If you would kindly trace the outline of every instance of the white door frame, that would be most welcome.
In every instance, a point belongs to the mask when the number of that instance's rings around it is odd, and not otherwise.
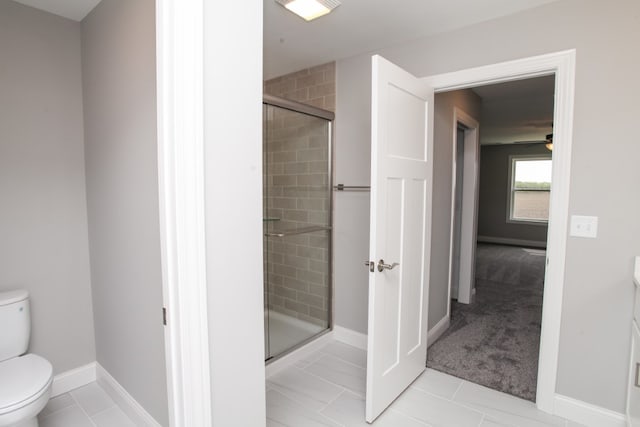
[[[156,27],[159,201],[163,288],[163,298],[166,312],[165,343],[169,420],[172,427],[211,425],[210,363],[209,359],[204,208],[204,165],[203,160],[204,118],[203,17],[205,0],[156,0]]]
[[[463,110],[455,107],[453,113],[453,146],[452,169],[452,205],[449,265],[447,319],[450,319],[452,288],[452,271],[454,267],[459,269],[457,298],[459,302],[467,304],[472,302],[475,292],[475,252],[477,229],[478,195],[479,165],[479,125],[477,121]],[[460,261],[458,266],[454,265],[453,261],[455,210],[455,203],[457,180],[457,167],[464,168],[462,187],[462,195],[460,244]],[[461,123],[466,127],[463,146],[464,154],[463,165],[457,165],[457,123]]]
[[[547,244],[547,263],[545,277],[536,402],[538,409],[553,414],[556,387],[560,332],[568,229],[571,153],[573,122],[575,71],[575,49],[564,51],[432,76],[424,79],[439,92],[554,74],[555,81],[554,144],[552,180],[553,184],[550,199],[549,226]]]

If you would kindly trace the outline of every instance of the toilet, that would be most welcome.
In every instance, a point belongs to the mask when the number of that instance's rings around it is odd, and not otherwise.
[[[46,405],[50,397],[53,378],[53,371],[50,362],[43,358],[34,354],[25,354],[27,350],[31,331],[31,323],[28,291],[23,290],[0,292],[0,427],[38,427],[37,415]]]

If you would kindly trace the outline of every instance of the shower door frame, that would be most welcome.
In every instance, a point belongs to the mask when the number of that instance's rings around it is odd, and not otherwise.
[[[333,296],[334,292],[333,263],[333,242],[334,238],[333,219],[333,184],[334,180],[333,173],[333,160],[334,128],[333,123],[335,119],[335,113],[331,111],[326,110],[310,105],[268,94],[263,94],[263,105],[276,107],[326,120],[328,123],[328,136],[327,171],[328,177],[327,190],[329,193],[328,224],[328,234],[329,238],[328,251],[328,299],[329,301],[327,310],[328,322],[328,326],[321,331],[274,356],[265,359],[265,364],[268,365],[276,361],[328,333],[332,331],[334,326],[333,318],[334,308],[334,301]],[[268,301],[264,310],[269,310]],[[266,275],[263,281],[267,281]],[[263,134],[263,145],[265,136]],[[268,326],[266,331],[268,334]]]

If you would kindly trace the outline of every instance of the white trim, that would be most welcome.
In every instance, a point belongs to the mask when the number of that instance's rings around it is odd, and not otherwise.
[[[367,351],[367,335],[359,332],[336,325],[333,329],[334,337],[335,340],[343,343]]]
[[[435,324],[435,326],[428,331],[427,336],[427,346],[429,347],[449,328],[450,324],[450,315],[448,314]]]
[[[536,402],[539,409],[551,413],[554,409],[554,399],[557,375],[560,333],[569,211],[569,200],[575,73],[575,49],[559,52],[427,77],[424,81],[440,92],[539,76],[555,74],[554,143],[551,202],[547,247],[548,251],[543,302],[543,311]]]
[[[133,421],[136,426],[145,427],[162,427],[106,370],[97,362],[95,364],[95,371],[97,375],[96,381],[114,401],[121,410]]]
[[[453,128],[452,185],[451,189],[452,201],[450,228],[450,251],[449,260],[447,316],[449,319],[451,307],[452,287],[453,252],[455,235],[454,231],[455,215],[455,204],[457,180],[457,126],[460,122],[466,127],[463,146],[464,153],[463,168],[465,172],[463,176],[462,191],[461,224],[460,237],[460,262],[458,266],[458,288],[456,294],[456,298],[459,302],[467,304],[471,303],[475,294],[475,254],[477,227],[479,183],[479,157],[480,153],[479,130],[479,122],[457,106],[453,108]],[[472,168],[468,168],[470,160]],[[461,288],[460,284],[465,284]]]
[[[521,161],[534,161],[538,160],[551,161],[553,165],[552,153],[546,154],[512,154],[508,156],[509,164],[507,186],[507,200],[508,202],[506,206],[506,223],[527,225],[548,226],[548,220],[538,219],[530,219],[516,218],[513,216],[514,194],[514,188],[515,170],[516,162]],[[540,190],[544,192],[548,190]]]
[[[556,394],[554,400],[554,413],[559,416],[583,425],[590,427],[622,427],[626,426],[626,415],[613,411],[575,399],[558,394]]]
[[[309,355],[315,352],[327,344],[335,339],[333,331],[329,331],[303,346],[275,360],[268,363],[265,368],[265,377],[268,378],[306,358]]]
[[[486,243],[503,244],[508,245],[528,247],[541,248],[546,248],[547,242],[543,241],[538,241],[521,239],[505,238],[501,237],[483,236],[478,235],[477,238],[478,242]]]
[[[164,303],[168,313],[168,323],[165,329],[165,341],[169,419],[172,427],[211,425],[210,373],[208,339],[205,249],[203,148],[204,110],[203,102],[204,82],[203,76],[204,34],[203,30],[204,0],[188,0],[177,2],[170,0],[156,0],[158,128],[158,159],[161,245]]]
[[[90,383],[96,381],[96,362],[92,362],[80,367],[66,371],[57,375],[53,379],[51,397],[55,397]]]

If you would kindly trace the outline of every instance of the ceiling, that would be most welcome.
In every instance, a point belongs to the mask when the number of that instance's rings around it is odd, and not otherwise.
[[[39,9],[64,17],[77,21],[80,21],[85,18],[90,11],[101,1],[99,0],[13,0],[19,3]]]
[[[264,77],[267,79],[312,66],[355,55],[504,16],[558,0],[429,0],[341,0],[342,4],[330,14],[313,21],[307,22],[288,11],[273,0],[264,0]],[[20,3],[80,22],[101,0],[14,0]]]
[[[539,77],[477,87],[471,89],[482,98],[480,143],[484,145],[520,143],[545,140],[546,135],[553,132],[554,97],[555,87],[555,80],[554,75]]]
[[[288,11],[273,0],[264,0],[264,77],[267,79],[331,61],[348,57],[508,15],[556,1],[552,0],[394,0],[341,0],[342,4],[330,14],[308,23]],[[483,99],[483,143],[508,143],[519,141],[544,139],[544,134],[551,132],[551,122],[553,115],[553,76],[474,88],[475,92]],[[20,3],[77,21],[82,21],[101,0],[13,0]]]
[[[341,0],[342,4],[331,13],[314,21],[307,22],[288,11],[273,0],[264,0],[264,78],[268,79],[312,66],[363,53],[489,20],[552,2],[556,0],[406,0]]]

